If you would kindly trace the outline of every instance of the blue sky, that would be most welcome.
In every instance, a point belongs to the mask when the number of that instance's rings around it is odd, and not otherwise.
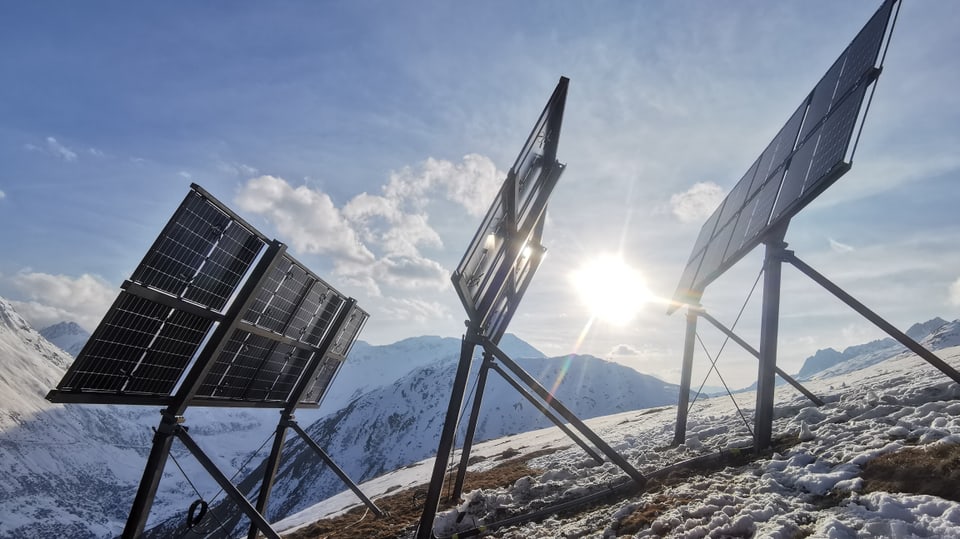
[[[510,330],[552,356],[578,351],[616,360],[674,382],[678,378],[684,319],[650,303],[626,326],[595,322],[581,344],[577,341],[589,317],[569,277],[582,263],[615,252],[644,276],[654,294],[670,297],[704,218],[740,177],[880,2],[539,2],[364,2],[5,3],[0,9],[0,289],[37,327],[68,318],[93,328],[193,181],[200,184],[266,233],[287,243],[301,261],[357,300],[373,315],[361,338],[377,344],[423,334],[461,335],[464,315],[448,278],[560,75],[571,78],[559,156],[568,166],[552,198],[544,243],[550,250]],[[798,255],[901,328],[934,316],[960,316],[960,226],[956,214],[960,127],[959,3],[932,1],[905,3],[851,172],[793,220],[786,238]],[[789,266],[784,269],[781,366],[792,373],[819,347],[841,347],[881,336],[879,332]],[[758,249],[708,289],[703,304],[720,319],[731,324],[761,268]],[[746,385],[755,378],[755,360],[728,345],[720,364],[728,379]],[[738,328],[747,341],[758,343],[758,299],[754,296]],[[712,354],[722,341],[708,327],[701,328]]]

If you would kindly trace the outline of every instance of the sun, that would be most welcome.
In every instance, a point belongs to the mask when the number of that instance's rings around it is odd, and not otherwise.
[[[571,274],[570,278],[583,303],[589,309],[591,316],[614,325],[624,325],[633,319],[644,305],[651,299],[651,294],[642,275],[623,261],[621,257],[613,255],[600,255],[585,263]]]

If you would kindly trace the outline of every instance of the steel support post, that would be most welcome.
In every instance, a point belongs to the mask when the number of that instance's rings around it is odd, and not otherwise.
[[[489,353],[484,352],[483,361],[479,371],[470,415],[468,421],[466,433],[461,452],[461,457],[451,497],[454,500],[458,500],[462,494],[464,482],[475,433],[481,405],[492,357]]]
[[[344,484],[348,486],[361,500],[365,505],[379,517],[385,516],[385,513],[376,506],[332,459],[295,421],[291,420],[287,425],[296,432],[313,451],[317,453],[325,462],[338,476]]]
[[[175,434],[206,470],[217,482],[231,500],[238,505],[242,512],[246,514],[262,533],[269,539],[280,539],[279,535],[238,489],[216,466],[188,434],[185,428],[177,426],[174,430]]]
[[[671,445],[678,446],[685,443],[685,439],[691,387],[692,369],[697,323],[698,312],[694,307],[689,307],[687,313],[681,376],[680,390],[678,395],[677,416],[674,438]]]
[[[288,397],[287,403],[281,412],[281,416],[276,429],[271,451],[266,462],[256,505],[257,511],[265,515],[275,479],[281,459],[287,428],[294,424],[294,413],[301,399],[311,383],[316,372],[356,304],[354,298],[349,298],[344,302],[326,334],[318,346],[319,351],[314,353],[303,373]],[[255,539],[257,531],[255,526],[251,525],[248,535],[248,539]],[[378,509],[374,509],[375,513],[381,515]],[[347,480],[347,485],[352,487],[352,483]],[[286,334],[286,324],[282,333]],[[303,294],[302,302],[307,294]],[[335,471],[339,469],[334,466]]]
[[[766,243],[764,266],[763,299],[762,305],[758,379],[755,416],[755,450],[759,452],[771,446],[772,438],[772,431],[779,322],[781,275],[782,264],[786,243],[778,240]]]
[[[709,322],[756,358],[760,359],[760,353],[748,343],[741,338],[735,333],[705,311],[701,310],[698,314]],[[775,373],[799,391],[818,406],[823,406],[825,402],[807,389],[798,381],[778,367],[775,367]]]
[[[792,251],[787,251],[785,260],[791,264],[868,320],[913,352],[937,368],[956,382],[960,384],[960,373],[951,366],[861,303],[832,282],[799,259]]]
[[[477,344],[478,336],[475,329],[471,327],[466,336],[462,339],[460,360],[451,391],[450,400],[445,418],[431,479],[424,504],[424,508],[416,535],[416,539],[428,539],[432,537],[433,525],[440,501],[442,489],[451,452],[454,446],[459,413],[464,399],[474,350]]]
[[[167,413],[163,413],[160,424],[154,434],[152,448],[147,460],[141,480],[122,535],[122,539],[136,539],[143,533],[162,474],[166,462],[174,439],[174,432],[178,427],[176,417]]]
[[[537,381],[519,366],[492,342],[484,338],[483,345],[486,350],[491,352],[518,378],[531,389],[562,417],[567,421],[615,464],[631,477],[640,488],[648,481],[645,476],[613,449],[601,438],[591,430],[574,414]]]
[[[264,473],[256,505],[257,512],[265,516],[270,493],[272,489],[273,480],[278,470],[285,441],[287,426],[287,422],[293,418],[284,411],[278,424],[276,429],[271,451],[265,464],[264,469]],[[255,539],[259,530],[253,523],[248,533],[248,539]]]

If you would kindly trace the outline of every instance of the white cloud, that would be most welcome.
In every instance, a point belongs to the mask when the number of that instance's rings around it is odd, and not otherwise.
[[[447,308],[441,303],[414,298],[404,298],[402,299],[392,298],[376,312],[378,319],[387,320],[410,321],[424,322],[437,319],[448,318],[450,314]]]
[[[608,355],[614,357],[618,356],[621,357],[635,357],[640,356],[641,352],[635,348],[627,344],[619,344],[610,351]]]
[[[294,188],[283,179],[270,176],[261,176],[252,179],[243,185],[235,200],[241,209],[262,215],[274,224],[279,234],[297,250],[302,252],[328,255],[356,263],[372,263],[375,257],[360,241],[356,232],[346,220],[327,194],[303,186]]]
[[[74,321],[89,331],[93,330],[109,307],[117,293],[115,288],[98,276],[87,274],[75,277],[34,272],[21,272],[9,278],[14,287],[26,297],[26,301],[12,301],[19,313],[38,329],[63,321]]]
[[[430,158],[419,165],[391,173],[380,194],[361,193],[338,208],[326,192],[306,185],[295,187],[282,178],[263,176],[249,180],[241,188],[236,200],[241,209],[262,215],[274,224],[280,237],[298,251],[329,255],[334,258],[334,270],[344,283],[362,288],[374,296],[382,296],[381,286],[402,293],[416,293],[427,290],[441,290],[449,286],[449,271],[440,263],[424,255],[421,250],[425,248],[441,248],[443,243],[439,234],[430,224],[427,207],[438,202],[452,203],[472,214],[485,213],[503,177],[488,158],[472,153],[458,163]]]
[[[488,208],[503,180],[505,173],[499,172],[493,162],[487,157],[476,154],[469,154],[463,157],[463,162],[458,164],[448,161],[429,158],[416,169],[408,167],[391,174],[388,184],[383,188],[385,197],[392,200],[403,201],[421,207],[438,190],[446,200],[454,202],[465,208],[469,214],[476,216],[483,215]]]
[[[259,170],[256,168],[242,163],[230,162],[224,162],[222,161],[217,164],[217,168],[223,172],[232,175],[245,178],[251,178],[259,174]]]
[[[682,222],[687,223],[701,222],[711,215],[723,200],[725,193],[719,185],[711,182],[698,182],[685,192],[673,194],[670,199],[671,212]]]
[[[62,159],[69,162],[75,161],[77,158],[77,153],[59,142],[52,136],[46,138],[47,149],[53,154]]]
[[[5,192],[1,190],[0,191],[0,200],[4,199],[6,196]]]
[[[959,278],[949,285],[949,300],[951,304],[956,306],[960,306],[960,278]]]
[[[832,250],[837,253],[848,253],[854,251],[854,247],[840,242],[832,238],[828,238],[829,244]]]

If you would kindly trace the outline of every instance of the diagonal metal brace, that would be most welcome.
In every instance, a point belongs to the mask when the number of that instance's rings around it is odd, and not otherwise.
[[[760,359],[760,353],[748,343],[741,338],[735,333],[709,314],[704,309],[694,310],[690,310],[696,314],[709,322],[756,358]],[[808,390],[798,381],[778,367],[775,367],[775,373],[799,391],[818,406],[824,406],[824,401]]]
[[[838,286],[798,258],[793,251],[786,251],[785,261],[791,264],[874,324],[907,348],[937,368],[956,382],[960,384],[960,373],[948,364],[913,339],[899,330],[863,304],[844,291]]]
[[[498,358],[502,364],[546,402],[562,417],[567,421],[615,464],[632,478],[638,487],[645,486],[647,478],[588,427],[571,411],[554,397],[549,391],[518,365],[494,343],[483,336],[483,348]]]

